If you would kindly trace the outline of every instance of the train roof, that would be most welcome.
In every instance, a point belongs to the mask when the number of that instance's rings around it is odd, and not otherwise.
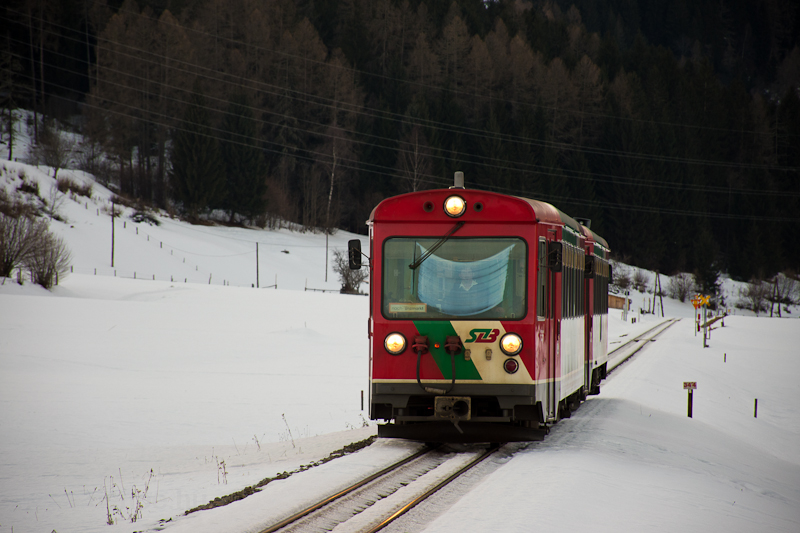
[[[578,223],[550,204],[536,200],[474,189],[434,189],[403,194],[388,198],[380,202],[371,212],[368,223],[376,222],[385,222],[420,221],[420,209],[426,201],[433,201],[435,205],[440,205],[446,197],[455,194],[462,195],[469,204],[480,201],[487,207],[481,212],[481,219],[507,219],[509,215],[508,208],[518,208],[511,214],[523,222],[541,222],[559,225],[566,222],[564,217],[570,221],[569,225],[578,232]],[[502,208],[492,211],[486,201],[490,197],[498,200],[497,205],[502,201]],[[441,213],[441,220],[452,220],[439,210],[430,214],[439,219],[437,215]],[[419,208],[405,207],[413,205],[415,198],[419,203]]]
[[[565,213],[549,203],[529,198],[509,195],[474,189],[462,189],[438,189],[412,192],[388,198],[379,203],[371,212],[368,223],[381,222],[401,222],[408,221],[421,222],[422,205],[428,201],[440,206],[446,197],[453,194],[460,194],[469,203],[480,201],[486,206],[480,216],[482,220],[507,220],[510,215],[523,222],[542,223],[566,226],[574,236],[576,245],[578,236],[585,235],[587,230],[596,242],[608,248],[606,241]],[[438,210],[429,214],[439,221],[453,220]],[[496,210],[492,209],[488,198],[498,199]],[[415,204],[414,199],[419,203],[419,207],[407,207]]]
[[[609,250],[608,242],[602,237],[586,226],[581,225],[584,235],[589,239],[594,240],[597,244],[601,245],[604,249]]]

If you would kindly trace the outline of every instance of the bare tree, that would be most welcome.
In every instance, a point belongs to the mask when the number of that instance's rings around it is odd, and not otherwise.
[[[48,215],[50,219],[62,220],[59,212],[66,199],[66,195],[59,190],[58,183],[56,182],[51,185],[50,191],[47,199],[43,199],[44,206],[43,210]]]
[[[324,225],[325,231],[330,232],[337,222],[336,217],[332,217],[332,207],[335,187],[340,186],[347,174],[346,169],[351,166],[354,158],[353,144],[352,140],[345,130],[333,124],[327,130],[327,139],[315,155],[316,164],[323,174],[328,177],[329,183],[326,201]]]
[[[33,151],[33,156],[36,164],[44,164],[54,169],[53,179],[57,179],[57,174],[60,169],[66,167],[72,159],[75,148],[75,141],[69,139],[66,135],[59,131],[51,121],[45,121],[40,132],[39,139]]]
[[[769,283],[773,286],[767,299],[770,301],[770,316],[773,316],[773,307],[777,304],[779,317],[782,317],[781,305],[789,305],[794,304],[800,294],[800,283],[792,273],[780,273]]]
[[[768,298],[771,288],[769,285],[761,280],[753,280],[747,284],[745,288],[740,290],[740,295],[745,302],[745,307],[755,312],[756,316],[762,311],[766,311]]]
[[[26,268],[30,271],[33,281],[45,288],[49,289],[58,283],[59,276],[62,276],[68,272],[71,259],[71,254],[62,238],[45,231],[32,251],[26,258],[24,262]]]
[[[468,57],[471,51],[472,43],[467,25],[457,13],[457,5],[453,3],[446,19],[450,18],[442,30],[441,36],[436,43],[436,49],[438,53],[442,72],[445,80],[455,92],[455,100],[464,105],[464,95],[469,92],[470,86]],[[485,55],[488,60],[488,52]]]
[[[442,72],[440,68],[440,60],[438,55],[434,51],[428,38],[427,34],[423,32],[418,35],[413,49],[409,57],[408,66],[409,79],[413,82],[412,88],[415,94],[426,91],[430,91],[432,87],[437,87],[441,86]]]
[[[556,57],[551,62],[543,80],[539,80],[543,103],[547,108],[547,112],[551,135],[554,140],[567,143],[576,142],[579,137],[579,125],[575,111],[578,107],[578,91],[568,69],[560,57]]]
[[[669,284],[667,289],[671,298],[679,300],[681,303],[685,302],[688,295],[692,292],[694,285],[694,279],[689,273],[678,273],[670,278]]]
[[[339,276],[342,285],[341,290],[342,293],[358,294],[360,286],[368,277],[368,268],[362,268],[354,271],[349,268],[348,253],[340,250],[334,250],[334,256],[333,269]]]
[[[623,290],[625,290],[629,288],[631,284],[631,277],[630,273],[627,268],[616,262],[613,269],[613,277],[612,284]]]
[[[632,281],[635,290],[643,293],[647,292],[649,283],[648,282],[647,276],[644,271],[640,269],[636,269],[633,275]]]
[[[413,192],[419,190],[424,177],[430,174],[432,165],[430,149],[424,134],[418,124],[414,124],[406,137],[400,143],[398,151],[398,160],[397,167],[400,171],[400,175],[406,180],[406,185],[409,190]]]
[[[357,114],[362,105],[363,96],[354,79],[352,72],[346,68],[346,60],[340,50],[336,49],[327,65],[328,79],[324,90],[331,99],[332,104],[330,121],[325,132],[325,139],[321,147],[316,152],[315,156],[317,167],[322,169],[329,179],[329,183],[324,224],[325,230],[329,232],[338,221],[332,218],[331,210],[335,187],[341,185],[348,174],[345,170],[353,167],[356,159],[352,133],[355,128]]]
[[[589,57],[584,55],[577,64],[573,72],[572,77],[577,95],[577,107],[574,111],[577,123],[577,136],[576,140],[579,145],[583,145],[585,141],[595,139],[599,132],[600,127],[598,117],[602,110],[605,89],[603,84],[601,69],[593,63]]]

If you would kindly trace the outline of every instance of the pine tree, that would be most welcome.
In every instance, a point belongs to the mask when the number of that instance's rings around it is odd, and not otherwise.
[[[214,205],[220,205],[224,197],[225,177],[217,143],[211,131],[209,115],[204,98],[197,92],[193,92],[183,117],[174,130],[171,157],[172,168],[170,174],[174,199],[182,204],[183,210],[192,218],[196,218],[200,212]]]
[[[266,205],[266,171],[264,159],[261,149],[257,145],[257,126],[247,99],[244,95],[237,95],[232,98],[222,124],[221,142],[220,151],[226,179],[226,196],[222,205],[229,214],[231,223],[237,213],[251,219],[264,212]]]

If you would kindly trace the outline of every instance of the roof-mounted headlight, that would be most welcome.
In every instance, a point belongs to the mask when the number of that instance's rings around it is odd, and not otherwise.
[[[453,217],[459,217],[466,212],[466,202],[461,196],[454,195],[447,198],[444,203],[444,210],[448,216]]]

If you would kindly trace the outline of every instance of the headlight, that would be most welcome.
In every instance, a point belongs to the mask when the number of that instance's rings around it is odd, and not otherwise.
[[[388,352],[393,355],[398,355],[404,351],[406,347],[406,339],[402,334],[398,333],[390,333],[386,338],[384,342],[385,347]]]
[[[507,355],[512,356],[517,355],[521,351],[522,347],[522,340],[520,336],[516,334],[512,333],[507,333],[501,338],[500,345],[501,350]]]
[[[459,196],[450,196],[445,200],[444,207],[445,212],[451,217],[458,217],[464,214],[466,210],[466,203],[464,199]]]

